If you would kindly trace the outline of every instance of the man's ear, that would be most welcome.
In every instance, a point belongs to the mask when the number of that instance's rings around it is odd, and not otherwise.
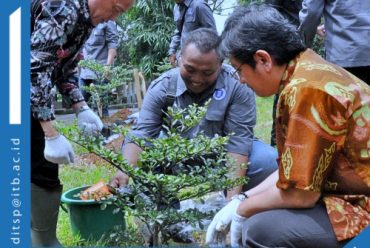
[[[271,71],[273,65],[273,61],[272,58],[268,52],[264,50],[257,50],[254,55],[254,59],[256,63],[256,67],[257,66],[261,67],[265,70],[269,72],[270,71]]]

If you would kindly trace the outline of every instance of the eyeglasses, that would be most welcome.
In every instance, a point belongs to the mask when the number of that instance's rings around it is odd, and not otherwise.
[[[238,67],[232,74],[232,76],[236,77],[236,76],[240,77],[241,67],[245,64],[241,63]]]

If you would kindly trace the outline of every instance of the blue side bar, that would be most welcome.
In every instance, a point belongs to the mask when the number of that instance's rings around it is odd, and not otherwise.
[[[30,236],[30,95],[30,75],[29,71],[30,59],[29,39],[30,35],[30,0],[3,0],[1,5],[0,18],[1,31],[0,46],[0,78],[1,82],[0,99],[0,180],[1,184],[0,189],[0,218],[1,224],[0,241],[1,247],[31,247]],[[21,113],[20,123],[15,124],[10,121],[10,114],[17,104],[10,104],[10,84],[9,80],[10,58],[17,57],[17,54],[21,54],[16,60],[21,73],[14,76],[20,76],[20,80],[16,80],[20,83],[19,93],[21,97],[19,101]],[[20,38],[20,46],[16,54],[9,51],[10,44],[17,44],[18,41],[9,41],[10,35],[10,20],[9,16],[15,13],[19,14],[16,22],[12,22],[12,27],[16,26],[13,31],[19,29]]]

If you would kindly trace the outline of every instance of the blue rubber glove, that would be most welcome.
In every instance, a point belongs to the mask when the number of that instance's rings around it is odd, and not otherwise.
[[[240,214],[235,213],[233,217],[230,229],[230,231],[231,247],[242,247],[242,229],[244,221],[248,219],[247,218],[239,215]]]
[[[91,134],[96,133],[101,131],[103,127],[103,124],[99,117],[89,108],[86,106],[84,110],[79,112],[77,116],[78,120],[78,126],[80,130],[88,134]]]
[[[44,155],[45,159],[51,162],[58,164],[66,164],[73,163],[74,161],[74,153],[71,145],[67,139],[62,135],[58,134],[60,135],[50,138],[45,137],[45,144]]]
[[[231,201],[216,214],[212,221],[207,230],[206,237],[206,244],[211,245],[221,246],[225,246],[226,244],[226,238],[227,234],[229,231],[231,222],[236,211],[242,200],[241,201],[239,198],[235,198]]]

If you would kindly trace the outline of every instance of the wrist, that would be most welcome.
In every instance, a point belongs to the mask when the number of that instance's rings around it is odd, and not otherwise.
[[[54,136],[46,136],[43,138],[47,141],[55,140],[59,138],[61,135],[62,134],[57,133],[59,134],[57,134]]]
[[[40,124],[42,129],[44,133],[44,136],[47,137],[54,137],[58,135],[59,134],[55,129],[53,126],[53,122],[51,121],[40,121]]]
[[[85,101],[81,101],[81,102],[74,103],[72,106],[73,110],[76,112],[77,112],[79,108],[83,106],[87,106],[86,102]]]
[[[245,192],[241,192],[241,193],[235,195],[230,199],[232,200],[237,199],[241,201],[243,201],[248,198],[248,196]]]
[[[80,113],[90,109],[87,105],[84,105],[80,106],[80,107],[76,109],[76,115],[77,117]]]
[[[248,218],[246,217],[245,217],[239,214],[238,211],[236,211],[233,217],[233,221],[240,222],[242,222],[246,220]]]

